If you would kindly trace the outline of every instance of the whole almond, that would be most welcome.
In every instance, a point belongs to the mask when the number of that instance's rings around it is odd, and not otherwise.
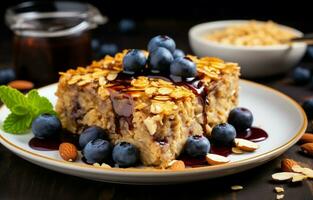
[[[299,164],[295,161],[291,159],[283,159],[281,162],[281,170],[285,172],[293,172],[293,169],[292,168],[297,165]]]
[[[9,86],[18,90],[29,90],[34,88],[34,84],[32,82],[24,80],[15,80],[13,81],[9,83],[8,82],[8,86]]]
[[[306,133],[301,137],[300,142],[305,143],[313,143],[313,134],[309,133]]]
[[[302,145],[301,144],[301,148],[302,150],[305,154],[313,156],[313,143],[307,143]]]
[[[59,153],[60,155],[64,160],[72,162],[76,160],[78,155],[77,149],[76,146],[70,143],[62,143],[61,145],[60,143],[59,149]]]

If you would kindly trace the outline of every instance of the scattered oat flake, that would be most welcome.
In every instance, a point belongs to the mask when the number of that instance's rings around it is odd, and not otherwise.
[[[283,199],[284,198],[284,194],[277,194],[276,197],[277,200]]]
[[[278,193],[284,192],[284,188],[282,187],[275,187],[275,192]]]
[[[230,187],[232,188],[231,189],[235,191],[240,190],[244,189],[243,188],[243,186],[239,185],[234,185]]]

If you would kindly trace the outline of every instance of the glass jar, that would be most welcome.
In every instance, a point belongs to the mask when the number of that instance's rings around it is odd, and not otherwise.
[[[31,80],[40,85],[50,83],[58,79],[58,72],[71,68],[79,66],[83,66],[90,63],[91,59],[91,37],[90,30],[96,28],[99,24],[103,24],[107,21],[106,17],[102,16],[98,9],[91,5],[86,3],[70,2],[25,2],[13,7],[8,8],[5,15],[7,25],[14,33],[13,48],[14,66],[16,70],[18,78]]]

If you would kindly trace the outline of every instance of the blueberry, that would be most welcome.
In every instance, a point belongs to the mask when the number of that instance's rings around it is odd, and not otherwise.
[[[161,47],[159,47],[154,50],[155,51],[150,52],[148,60],[151,71],[153,73],[168,72],[170,66],[173,61],[173,57],[171,53],[168,49]]]
[[[16,77],[15,72],[12,68],[1,68],[0,71],[0,85],[4,85],[7,84],[12,81],[15,80]]]
[[[97,39],[93,39],[91,42],[91,46],[93,51],[95,51],[95,52],[99,50],[100,46],[100,41]]]
[[[228,123],[234,126],[237,131],[244,131],[252,126],[253,120],[253,115],[251,111],[246,108],[241,107],[237,107],[230,111],[228,118]]]
[[[96,140],[89,141],[84,148],[83,151],[84,158],[85,158],[87,163],[92,164],[97,163],[101,164],[102,163],[108,163],[111,157],[112,148],[111,144],[107,141],[102,139],[94,139]]]
[[[99,54],[102,56],[108,55],[113,56],[118,52],[118,46],[116,44],[110,43],[105,43],[100,46]]]
[[[216,125],[212,130],[211,135],[212,140],[216,143],[216,144],[226,146],[230,145],[232,143],[236,136],[236,131],[234,127],[230,124],[226,123]]]
[[[189,136],[186,143],[185,150],[188,155],[194,157],[202,157],[206,155],[210,150],[211,145],[210,144],[209,140],[206,137],[202,136],[194,135],[196,136]]]
[[[119,143],[114,147],[112,156],[115,163],[120,167],[130,167],[136,165],[139,159],[139,152],[137,148],[133,145],[129,143],[125,142],[120,142],[122,143]]]
[[[43,115],[39,115],[32,123],[31,128],[32,126],[32,131],[36,138],[42,139],[51,138],[58,136],[62,129],[62,126],[60,121],[55,115],[45,114],[41,114]]]
[[[174,59],[175,59],[179,57],[185,57],[185,53],[181,50],[180,49],[176,49],[173,54]]]
[[[296,67],[298,68],[295,68],[292,74],[293,82],[294,80],[295,84],[299,85],[303,85],[309,82],[311,78],[311,73],[309,69],[301,67]]]
[[[173,54],[176,47],[175,41],[171,38],[167,36],[163,35],[158,35],[160,36],[156,36],[151,39],[148,44],[148,50],[150,53],[156,49],[156,48],[161,47],[168,49]]]
[[[302,105],[303,108],[306,114],[309,119],[313,119],[313,98],[309,99],[305,101],[304,102]]]
[[[307,49],[307,53],[312,59],[313,57],[313,46],[308,46]]]
[[[123,60],[123,72],[127,74],[134,74],[139,72],[143,70],[145,67],[147,60],[147,59],[143,51],[137,49],[133,49],[129,51],[128,52],[124,57]]]
[[[134,20],[130,19],[123,19],[119,22],[118,27],[120,31],[120,32],[125,33],[134,31],[136,27],[136,22]]]
[[[84,148],[86,144],[92,140],[97,139],[105,139],[107,134],[106,133],[103,129],[97,126],[92,126],[90,127],[89,127],[82,132],[79,138],[79,144],[81,148]]]
[[[170,71],[171,75],[185,78],[194,77],[196,76],[197,72],[195,63],[187,57],[179,57],[175,59],[170,66]]]

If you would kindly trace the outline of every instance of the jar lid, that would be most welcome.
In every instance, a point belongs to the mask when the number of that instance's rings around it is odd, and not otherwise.
[[[54,37],[67,36],[91,29],[96,28],[98,25],[106,23],[108,19],[100,13],[97,8],[87,3],[69,2],[64,1],[52,2],[25,2],[12,7],[8,8],[5,15],[6,22],[9,27],[15,34],[19,35],[37,37]]]

